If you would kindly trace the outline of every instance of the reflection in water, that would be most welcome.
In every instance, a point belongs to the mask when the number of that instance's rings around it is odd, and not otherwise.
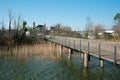
[[[104,72],[104,68],[102,66],[100,69],[100,80],[103,80]]]
[[[83,79],[87,80],[88,76],[88,69],[87,68],[83,68]]]
[[[120,77],[120,67],[116,67],[111,64],[110,62],[106,62],[105,65],[109,65],[107,67],[101,68],[97,66],[99,64],[94,64],[93,66],[92,61],[89,68],[83,68],[82,59],[81,61],[79,57],[72,58],[72,61],[68,61],[68,60],[64,58],[62,59],[47,59],[35,57],[30,57],[25,59],[19,60],[17,60],[12,58],[0,59],[0,80],[120,80],[119,75]],[[100,63],[97,60],[93,63]],[[96,58],[91,58],[94,59]]]

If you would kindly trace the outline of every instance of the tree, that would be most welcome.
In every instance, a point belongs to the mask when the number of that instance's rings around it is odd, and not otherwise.
[[[11,33],[11,25],[13,17],[12,10],[11,8],[8,12],[9,18],[9,37]]]
[[[115,24],[112,29],[115,31],[117,37],[118,35],[120,38],[120,25],[117,25]]]
[[[1,26],[0,34],[4,34],[5,32],[5,27],[4,20],[2,20],[1,24],[0,22]]]
[[[94,35],[96,39],[100,38],[100,35],[99,37],[98,33],[102,33],[104,29],[103,30],[103,25],[99,24],[95,25],[93,29]]]
[[[120,13],[117,13],[114,17],[114,19],[116,22],[114,26],[113,25],[113,29],[118,36],[120,37]]]
[[[15,19],[14,22],[14,29],[17,30],[16,21]]]
[[[22,39],[19,39],[23,37],[23,36],[22,32],[21,34],[19,30],[21,29],[22,21],[20,14],[17,18],[14,18],[13,27],[14,25],[14,31],[15,29],[13,36],[15,42],[18,42]]]
[[[20,14],[16,19],[14,17],[14,24],[13,22],[14,28],[18,33],[18,30],[20,30],[22,23],[22,19]]]
[[[17,25],[16,23],[17,27],[17,31],[20,29],[22,22],[23,21],[21,15],[19,15],[17,21]]]
[[[73,35],[72,30],[70,26],[66,26],[65,24],[65,26],[59,23],[51,27],[51,31],[50,34],[56,36],[72,36]]]
[[[22,40],[25,39],[26,35],[27,28],[26,27],[27,22],[25,21],[23,21],[23,25],[22,32]]]
[[[120,18],[120,13],[118,13],[114,16],[114,20],[116,20]]]
[[[85,35],[86,33],[85,38],[89,38],[87,37],[92,35],[93,23],[94,22],[92,22],[90,17],[87,17],[86,20],[86,27],[85,32],[86,30]]]
[[[4,33],[5,27],[4,20],[2,20],[2,30]]]
[[[33,30],[35,27],[35,22],[33,22]]]

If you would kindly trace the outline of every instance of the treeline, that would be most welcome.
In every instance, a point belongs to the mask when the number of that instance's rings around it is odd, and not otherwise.
[[[120,38],[120,13],[117,13],[114,17],[114,21],[115,21],[114,25],[108,30],[105,29],[105,25],[103,24],[94,24],[90,17],[87,17],[86,20],[85,30],[83,31],[73,31],[70,26],[64,26],[60,24],[56,24],[56,25],[51,27],[50,32],[51,35],[57,36],[61,36],[74,37],[80,38],[91,39],[112,39],[119,40]]]
[[[86,22],[85,32],[84,35],[85,33],[85,38],[93,37],[95,39],[110,39],[119,40],[120,38],[120,13],[117,13],[114,17],[114,22],[115,22],[113,26],[107,30],[105,29],[105,25],[103,24],[94,24],[90,17],[87,17]]]
[[[60,24],[56,24],[56,25],[51,27],[50,31],[50,35],[57,36],[62,36],[69,37],[73,37],[80,38],[81,36],[80,32],[74,31],[73,32],[70,26],[64,26]]]

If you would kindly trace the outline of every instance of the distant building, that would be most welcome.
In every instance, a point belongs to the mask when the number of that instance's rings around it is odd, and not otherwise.
[[[55,29],[55,27],[50,27],[50,31],[53,32]]]
[[[37,33],[42,33],[42,31],[44,27],[44,25],[38,25],[34,28],[39,32]]]
[[[102,32],[104,33],[103,34],[105,38],[110,38],[114,36],[115,36],[115,31],[113,30],[106,30]]]
[[[110,34],[112,34],[116,31],[112,30],[105,30],[104,32]]]

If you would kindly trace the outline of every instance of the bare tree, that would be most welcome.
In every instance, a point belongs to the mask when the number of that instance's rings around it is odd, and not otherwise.
[[[86,30],[85,37],[85,38],[89,38],[87,37],[92,34],[91,31],[92,33],[93,23],[94,22],[92,22],[90,17],[87,17],[86,20],[86,27],[85,32]]]
[[[21,27],[23,20],[21,16],[22,15],[19,15],[17,21],[17,29],[18,31]]]
[[[86,22],[86,31],[90,32],[93,26],[93,22],[92,22],[90,17],[87,17]]]
[[[14,22],[13,23],[14,29],[18,31],[21,27],[22,25],[23,20],[20,14],[17,18],[14,18]],[[12,19],[13,19],[13,18],[12,17]]]
[[[15,31],[17,28],[16,24],[16,20],[14,20],[14,27]]]
[[[13,17],[12,9],[11,8],[8,12],[9,18],[9,37],[11,33],[11,25]]]
[[[5,30],[5,27],[4,20],[2,20],[2,30]]]
[[[5,26],[4,21],[3,19],[1,23],[0,21],[0,26],[1,24],[0,28],[1,26],[0,30],[0,34],[2,34],[3,35],[5,31]]]
[[[102,33],[104,29],[103,26],[104,25],[98,24],[94,26],[93,29],[93,33],[96,39],[100,38],[102,36],[99,36],[99,33]]]

